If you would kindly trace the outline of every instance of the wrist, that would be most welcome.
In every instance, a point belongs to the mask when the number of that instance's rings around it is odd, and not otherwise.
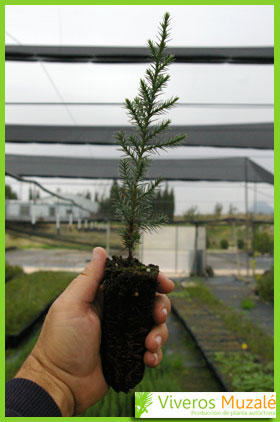
[[[35,355],[31,353],[26,360],[14,378],[25,378],[30,380],[34,382],[44,389],[53,399],[55,401],[61,412],[63,417],[73,416],[74,412],[74,406],[75,404],[73,395],[70,389],[65,383],[55,376],[55,374],[42,362]]]

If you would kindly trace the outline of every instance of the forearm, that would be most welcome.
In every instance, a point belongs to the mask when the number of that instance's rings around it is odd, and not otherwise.
[[[74,410],[74,399],[72,394],[70,390],[65,383],[61,381],[58,377],[53,375],[50,369],[45,367],[43,362],[41,361],[31,353],[22,366],[14,378],[23,378],[32,381],[37,384],[45,390],[53,399],[59,408],[61,412],[63,417],[73,416]]]

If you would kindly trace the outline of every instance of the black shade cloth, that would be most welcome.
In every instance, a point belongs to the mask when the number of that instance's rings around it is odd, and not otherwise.
[[[274,140],[273,123],[255,123],[251,124],[204,125],[176,126],[170,126],[169,135],[182,134],[187,134],[187,138],[183,141],[182,145],[189,146],[205,146],[239,148],[248,148],[273,149],[274,145]],[[80,144],[89,144],[110,145],[116,143],[115,135],[119,131],[124,131],[129,134],[132,130],[130,126],[62,126],[40,125],[8,125],[6,127],[6,142],[29,143],[45,143]]]
[[[145,47],[110,47],[72,46],[50,46],[28,45],[6,45],[5,50],[5,54],[6,60],[25,61],[73,62],[74,63],[88,62],[101,63],[146,63],[149,59],[149,49]],[[273,64],[274,60],[274,47],[175,47],[166,50],[175,55],[176,63],[226,63],[249,64]]]
[[[271,173],[247,158],[241,157],[235,157],[232,158],[190,159],[156,159],[152,161],[149,177],[153,179],[158,176],[162,176],[166,180],[197,181],[226,181],[241,182],[246,181],[274,184],[274,177]],[[114,179],[119,178],[118,159],[83,158],[39,156],[15,155],[6,154],[6,172],[16,176],[60,177],[65,178]]]

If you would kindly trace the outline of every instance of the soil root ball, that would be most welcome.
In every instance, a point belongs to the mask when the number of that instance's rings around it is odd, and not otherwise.
[[[157,279],[159,270],[157,266],[151,265],[145,266],[136,259],[130,261],[113,255],[112,259],[107,258],[103,283],[103,310],[101,350],[103,373],[108,384],[117,392],[123,391],[128,394],[143,378],[145,367],[143,360],[145,350],[145,339],[154,324],[153,315],[154,302],[158,283]]]

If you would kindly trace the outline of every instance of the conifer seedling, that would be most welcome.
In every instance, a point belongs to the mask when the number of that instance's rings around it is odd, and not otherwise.
[[[169,36],[168,26],[170,18],[167,12],[162,23],[161,23],[157,42],[148,41],[152,60],[152,66],[146,70],[145,78],[141,79],[138,95],[132,100],[126,99],[125,104],[130,120],[133,125],[134,131],[133,135],[126,135],[122,132],[117,133],[117,139],[125,156],[120,162],[119,168],[121,177],[123,181],[122,187],[115,190],[115,202],[116,216],[125,224],[121,234],[124,244],[128,251],[128,258],[131,259],[136,245],[140,240],[140,230],[151,231],[168,222],[164,214],[153,215],[152,204],[156,189],[164,179],[158,176],[154,181],[147,182],[149,168],[151,161],[151,155],[166,149],[176,147],[186,135],[163,138],[163,134],[167,131],[171,122],[168,118],[154,125],[154,120],[171,109],[177,101],[178,97],[162,100],[161,95],[170,78],[166,72],[169,66],[174,60],[174,56],[166,53],[166,46]]]
[[[167,216],[153,213],[153,206],[156,190],[162,181],[162,177],[149,181],[149,170],[152,156],[164,150],[178,146],[185,135],[168,136],[168,129],[171,123],[169,119],[160,120],[161,116],[174,107],[179,97],[173,97],[164,101],[162,94],[170,78],[167,72],[169,66],[174,60],[174,56],[166,53],[167,42],[169,38],[170,15],[166,13],[160,26],[156,42],[149,40],[148,45],[150,50],[151,64],[140,83],[138,94],[133,100],[126,99],[124,103],[134,130],[130,135],[120,131],[116,137],[123,155],[120,161],[119,167],[122,184],[114,189],[114,205],[116,216],[122,223],[121,237],[128,254],[127,258],[113,256],[112,259],[107,259],[104,277],[103,288],[104,303],[103,312],[102,345],[101,343],[103,372],[107,381],[115,390],[128,392],[141,381],[144,373],[143,357],[145,352],[145,338],[154,323],[152,314],[157,286],[158,267],[154,265],[145,266],[134,257],[135,246],[140,242],[141,231],[147,231],[152,232],[168,221]]]

